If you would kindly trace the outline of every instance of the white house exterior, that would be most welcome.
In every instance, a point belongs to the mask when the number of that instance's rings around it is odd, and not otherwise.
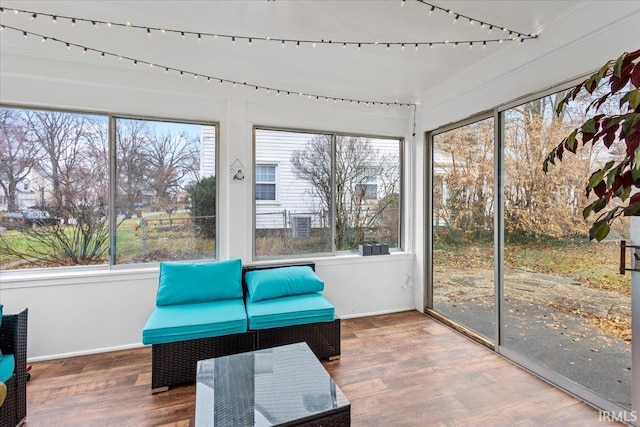
[[[300,232],[300,228],[311,227],[329,227],[329,215],[320,197],[316,195],[309,183],[297,176],[291,159],[295,151],[304,149],[319,135],[310,133],[258,129],[255,133],[255,228],[262,229],[293,228],[293,233]],[[381,156],[399,160],[400,147],[398,139],[367,138],[373,143]],[[382,193],[381,178],[376,179],[364,179],[362,185],[365,185],[366,197],[373,203]]]

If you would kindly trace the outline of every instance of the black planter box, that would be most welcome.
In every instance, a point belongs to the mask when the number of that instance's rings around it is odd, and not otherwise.
[[[359,245],[359,254],[363,256],[380,255],[389,255],[389,244],[366,244],[364,245]]]

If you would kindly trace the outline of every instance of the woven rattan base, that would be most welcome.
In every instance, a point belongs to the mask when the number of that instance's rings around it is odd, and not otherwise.
[[[0,427],[14,427],[20,425],[25,421],[27,412],[26,391],[26,384],[28,376],[26,363],[27,355],[27,332],[28,310],[26,309],[17,314],[5,314],[2,318],[2,324],[0,330],[0,349],[3,354],[14,354],[15,366],[14,374],[6,381],[7,389],[7,396],[4,403],[0,407]]]
[[[349,406],[335,410],[336,411],[329,412],[302,420],[298,420],[291,423],[281,424],[280,427],[284,426],[289,427],[347,427],[351,425],[350,406]]]
[[[7,387],[7,395],[5,400],[1,407],[0,412],[0,426],[5,427],[13,427],[16,425],[17,421],[16,413],[15,409],[16,405],[16,396],[17,392],[16,383],[16,376],[14,373],[5,383]]]
[[[301,342],[306,342],[318,359],[324,360],[332,358],[340,355],[340,319],[336,319],[332,322],[323,322],[259,330],[257,331],[257,349],[262,349]]]
[[[156,392],[165,390],[170,387],[187,384],[194,384],[196,380],[196,373],[197,361],[254,350],[256,345],[256,334],[252,330],[244,333],[207,338],[152,345],[152,391]]]

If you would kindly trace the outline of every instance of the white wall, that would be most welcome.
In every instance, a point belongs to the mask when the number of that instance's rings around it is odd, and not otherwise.
[[[218,171],[219,199],[219,259],[241,258],[246,264],[252,260],[252,129],[254,125],[373,134],[405,138],[410,143],[411,110],[403,109],[328,104],[292,97],[254,94],[243,89],[208,87],[206,82],[149,72],[133,72],[129,68],[89,66],[85,64],[59,62],[54,58],[39,58],[16,53],[3,52],[0,67],[0,102],[5,104],[115,113],[149,117],[213,121],[220,124]],[[10,309],[29,307],[29,358],[33,360],[139,346],[142,327],[153,307],[157,285],[157,267],[132,269],[123,268],[112,269],[98,268],[80,271],[0,272],[0,302]],[[316,258],[318,275],[326,281],[326,295],[335,305],[339,316],[347,317],[410,309],[414,307],[413,250],[407,246],[408,251],[374,259],[353,256]],[[236,159],[246,166],[247,177],[243,184],[232,183],[228,171]]]

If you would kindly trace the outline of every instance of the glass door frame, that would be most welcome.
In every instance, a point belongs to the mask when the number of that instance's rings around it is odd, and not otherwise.
[[[583,76],[498,106],[491,110],[480,113],[461,121],[451,123],[424,134],[425,157],[424,192],[425,231],[424,251],[425,255],[424,270],[425,283],[423,305],[425,313],[441,320],[442,316],[433,311],[433,195],[434,151],[433,146],[434,136],[490,117],[494,117],[494,298],[495,331],[494,346],[477,339],[472,331],[460,331],[469,337],[486,345],[513,362],[553,385],[581,399],[600,410],[614,415],[625,414],[625,420],[630,421],[635,425],[640,425],[640,356],[633,358],[634,354],[640,355],[640,339],[632,339],[631,411],[608,400],[582,385],[536,363],[512,349],[507,348],[504,344],[505,335],[502,321],[505,317],[504,290],[504,226],[505,200],[503,191],[504,179],[504,114],[506,110],[575,86],[584,80]],[[631,272],[630,280],[632,287],[632,337],[640,337],[640,273]],[[637,219],[635,230],[632,222],[631,237],[640,242],[640,218]]]
[[[496,156],[497,152],[495,131],[496,127],[496,111],[494,109],[479,113],[461,121],[451,123],[434,131],[425,133],[425,157],[427,168],[424,178],[426,219],[425,224],[425,253],[427,257],[425,264],[425,287],[423,307],[425,312],[452,327],[483,345],[492,349],[496,350],[498,333],[497,328],[493,340],[488,339],[476,332],[471,330],[448,319],[434,310],[433,301],[433,214],[433,185],[434,177],[433,158],[434,152],[433,148],[435,136],[481,121],[494,118],[494,139],[493,144],[494,168],[496,172]],[[494,227],[494,284],[496,272],[495,255],[498,248],[495,237],[497,215],[495,210],[498,204],[495,181],[497,177],[494,171],[494,215],[493,221]],[[498,319],[497,290],[494,285],[494,324],[498,327]]]

